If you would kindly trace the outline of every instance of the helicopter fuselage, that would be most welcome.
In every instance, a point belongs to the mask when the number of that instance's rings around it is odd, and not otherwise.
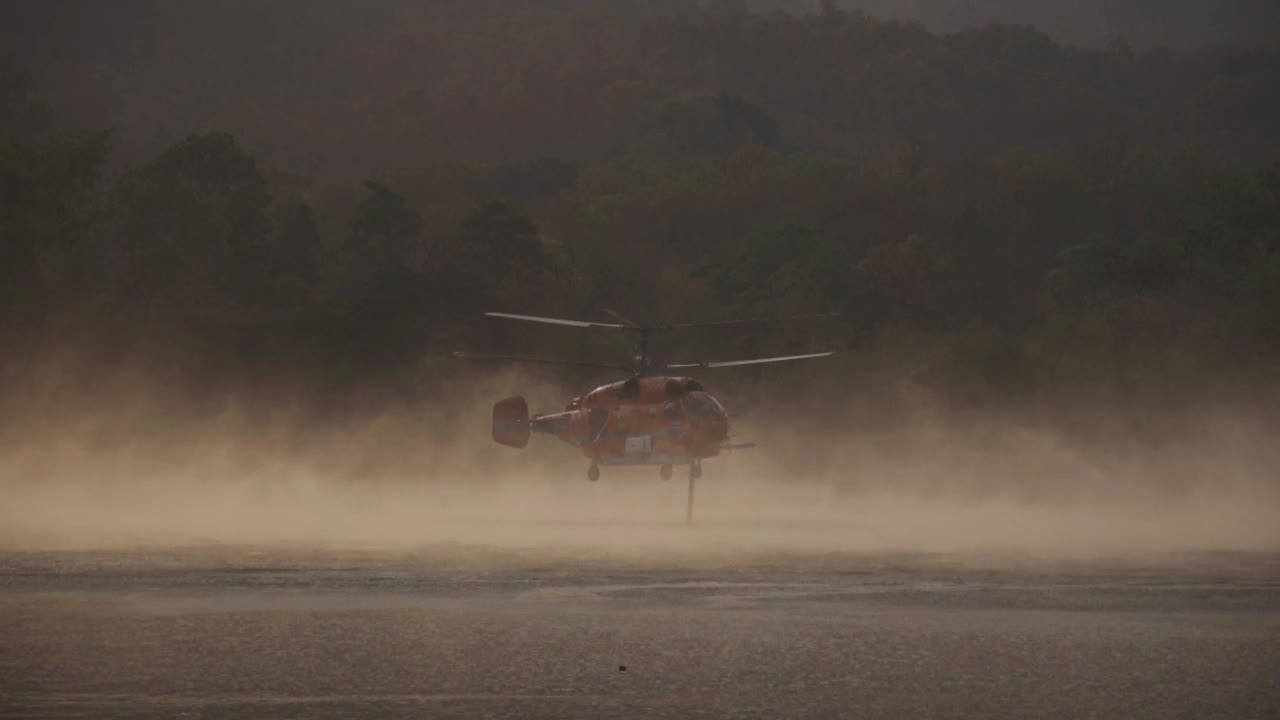
[[[628,380],[603,386],[571,401],[563,412],[534,416],[528,420],[523,436],[519,435],[520,409],[504,416],[501,403],[495,409],[495,440],[501,443],[521,447],[528,441],[528,432],[552,435],[580,450],[597,465],[669,465],[689,463],[718,455],[723,441],[728,437],[729,422],[723,406],[694,379],[683,377],[635,377]],[[523,399],[513,398],[503,403],[518,402],[523,409]],[[504,437],[503,429],[512,431]]]
[[[702,475],[701,460],[718,455],[722,449],[754,448],[753,444],[723,445],[729,434],[729,419],[722,405],[693,378],[661,375],[666,371],[751,366],[811,359],[833,355],[831,351],[746,359],[675,363],[656,363],[649,353],[650,339],[654,333],[680,329],[703,329],[763,324],[765,320],[747,319],[642,326],[613,311],[605,310],[619,322],[598,322],[490,311],[486,316],[518,321],[571,327],[604,329],[634,334],[637,343],[635,356],[626,364],[455,351],[457,357],[630,371],[630,379],[599,387],[569,403],[563,412],[530,417],[526,400],[516,395],[493,405],[493,439],[503,446],[525,448],[533,433],[550,434],[580,449],[591,461],[586,477],[593,482],[600,478],[599,465],[659,465],[662,479],[670,480],[673,464],[689,465],[686,523],[692,520],[694,481]],[[774,319],[793,320],[834,317],[834,313]]]

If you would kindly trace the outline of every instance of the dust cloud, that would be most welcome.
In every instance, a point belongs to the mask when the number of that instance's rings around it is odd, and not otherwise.
[[[112,550],[219,545],[405,551],[431,546],[642,558],[677,558],[718,562],[757,554],[906,552],[1064,557],[1098,557],[1190,551],[1264,551],[1280,549],[1279,503],[1266,424],[1220,415],[1198,419],[1198,441],[1156,446],[1083,446],[1053,432],[991,422],[980,429],[924,418],[868,436],[852,428],[805,438],[770,425],[777,418],[751,417],[736,424],[740,439],[766,438],[764,446],[711,459],[697,485],[695,524],[685,527],[686,475],[679,467],[672,482],[660,481],[655,468],[605,468],[600,483],[585,481],[585,459],[574,449],[542,436],[523,452],[495,446],[489,439],[490,402],[524,389],[535,409],[555,409],[566,396],[564,387],[512,371],[472,382],[424,409],[379,413],[336,424],[319,424],[297,407],[264,411],[253,403],[231,400],[197,420],[175,416],[171,406],[135,388],[109,402],[49,404],[42,412],[7,413],[0,462],[0,550]]]

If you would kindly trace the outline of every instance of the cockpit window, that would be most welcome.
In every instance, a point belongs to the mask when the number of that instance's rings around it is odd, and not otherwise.
[[[639,397],[641,387],[639,379],[633,377],[625,381],[619,383],[615,383],[613,387],[617,397],[621,399],[633,399]]]
[[[693,393],[685,401],[686,408],[690,415],[697,417],[724,417],[726,414],[724,409],[714,397],[703,393]]]

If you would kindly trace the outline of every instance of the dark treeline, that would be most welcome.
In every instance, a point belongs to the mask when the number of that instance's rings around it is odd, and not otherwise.
[[[1073,0],[1065,3],[1058,0],[749,0],[747,7],[757,10],[820,11],[825,7],[864,12],[874,16],[923,23],[932,30],[953,31],[995,23],[1036,26],[1063,43],[1103,47],[1122,41],[1139,47],[1274,46],[1280,41],[1280,6],[1270,0]]]
[[[680,345],[681,355],[697,357],[829,347],[851,351],[829,374],[910,356],[913,378],[960,398],[1003,397],[1080,384],[1129,390],[1268,367],[1280,344],[1280,55],[1262,50],[1137,51],[1121,43],[1098,50],[1063,47],[1031,27],[994,26],[950,34],[846,13],[741,15],[686,2],[404,3],[228,2],[189,6],[165,2],[56,3],[23,19],[40,43],[22,42],[0,75],[0,332],[10,361],[67,346],[91,349],[95,367],[160,355],[178,379],[203,382],[314,382],[340,388],[420,375],[424,357],[459,346],[501,350],[541,343],[541,352],[612,358],[622,348],[609,338],[520,331],[476,320],[487,309],[598,318],[606,305],[643,318],[695,320],[838,310],[835,327],[786,329],[774,335],[695,337]]]

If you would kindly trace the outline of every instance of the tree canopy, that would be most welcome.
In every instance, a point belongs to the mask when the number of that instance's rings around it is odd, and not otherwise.
[[[131,342],[165,342],[230,373],[313,374],[331,385],[414,372],[422,357],[468,342],[508,343],[500,330],[476,332],[477,317],[486,309],[597,317],[603,306],[652,319],[704,319],[838,310],[842,319],[824,335],[784,331],[776,349],[828,347],[873,354],[913,336],[935,344],[922,379],[968,374],[995,395],[1072,382],[1129,382],[1152,371],[1151,358],[1182,358],[1168,373],[1269,365],[1280,347],[1280,55],[1268,49],[1164,50],[1068,47],[1027,26],[987,26],[946,34],[853,12],[746,14],[680,4],[566,2],[511,12],[510,5],[375,3],[353,20],[327,3],[211,3],[190,14],[164,11],[146,2],[120,7],[120,15],[157,10],[156,22],[55,60],[32,53],[1,66],[0,281],[6,346],[22,347],[41,333],[124,327]],[[706,354],[752,351],[752,340],[732,334],[691,341]],[[195,19],[193,41],[174,42],[156,31]],[[75,84],[106,76],[119,93],[108,99]],[[596,352],[595,340],[551,339],[567,353]]]

